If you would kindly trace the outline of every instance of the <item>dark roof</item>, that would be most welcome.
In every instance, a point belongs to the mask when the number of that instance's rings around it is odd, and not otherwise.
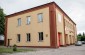
[[[57,7],[69,18],[76,26],[76,23],[64,12],[55,2],[52,2],[42,5],[35,7],[28,9],[18,12],[5,16],[8,17],[16,16],[16,14],[22,14],[28,11],[34,10],[40,7],[48,5],[54,3],[56,6]]]

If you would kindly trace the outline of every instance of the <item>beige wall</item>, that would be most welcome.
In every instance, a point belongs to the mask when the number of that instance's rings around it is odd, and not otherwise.
[[[12,43],[9,45],[14,45],[15,44],[19,46],[50,46],[50,30],[49,26],[50,28],[49,23],[49,7],[41,9],[31,12],[16,16],[9,18],[8,19],[7,35],[7,39],[12,39],[10,43]],[[43,22],[41,23],[38,22],[37,14],[39,13],[43,13]],[[44,40],[41,42],[39,42],[39,39],[38,32],[43,32],[44,36]],[[30,33],[31,35],[31,42],[27,42],[26,39],[26,33]],[[31,16],[31,23],[28,25],[26,24],[27,20],[27,16]],[[17,42],[17,34],[21,34],[21,42]],[[20,18],[21,18],[21,26],[18,26],[18,22],[17,19]],[[48,35],[48,37],[45,36]]]
[[[62,34],[61,39],[60,37],[60,41],[61,45],[70,44],[71,44],[75,43],[76,37],[76,25],[70,20],[69,19],[66,15],[62,14],[64,13],[60,11],[62,10],[59,10],[57,7],[56,10],[56,21],[57,31],[57,35],[58,36],[58,32]],[[62,18],[60,23],[58,19],[58,14],[60,14]],[[58,42],[59,44],[59,39],[57,36],[57,44]],[[67,34],[67,36],[64,36],[64,29],[65,31],[65,34]],[[64,23],[65,21],[65,29],[64,28]],[[64,17],[64,21],[63,20]],[[70,36],[71,34],[71,38]],[[66,40],[66,44],[65,42]]]
[[[74,36],[75,41],[74,42],[78,41],[77,40],[77,29],[75,25],[74,26],[74,32],[75,38]]]
[[[56,24],[57,28],[57,35],[58,36],[58,32],[61,33],[60,44],[63,45],[64,45],[64,40],[65,42],[64,37],[64,28],[63,19],[63,15],[61,11],[57,8],[56,9],[56,22],[57,26]],[[62,15],[61,16],[61,23],[58,18],[58,14]],[[59,43],[58,39],[59,39],[57,36],[57,43],[58,41]]]
[[[50,26],[49,19],[49,7],[45,8],[34,11],[20,15],[9,18],[8,19],[7,34],[7,39],[12,39],[10,43],[10,45],[14,45],[15,44],[19,46],[50,46],[50,28],[49,24]],[[62,34],[60,39],[61,41],[60,40],[61,45],[65,45],[65,41],[64,30],[64,24],[63,17],[66,21],[65,22],[65,34],[67,34],[66,43],[68,44],[73,43],[76,41],[72,39],[76,39],[76,26],[72,23],[74,22],[70,21],[68,17],[63,15],[63,14],[57,7],[56,10],[56,21],[57,35],[57,43],[59,43],[58,32]],[[38,13],[43,13],[43,22],[39,23],[38,20],[37,14],[40,14]],[[41,42],[39,42],[39,39],[38,32],[43,32],[44,36],[44,40]],[[26,37],[27,39],[26,34],[29,33],[31,34],[31,41],[29,42],[26,41]],[[31,16],[31,22],[28,26],[27,24],[27,16]],[[17,42],[17,34],[21,34],[21,42]],[[21,26],[18,26],[18,22],[17,19],[20,18],[21,18]],[[59,22],[58,18],[58,14],[62,15],[61,16],[61,22]],[[71,37],[68,36],[72,35],[71,36]],[[47,37],[45,36],[48,35]],[[71,34],[70,32],[71,30]]]
[[[74,28],[75,24],[70,20],[69,19],[67,16],[64,16],[65,22],[65,34],[68,34],[67,39],[68,37],[68,43],[66,44],[71,44],[75,43],[75,38],[74,40],[75,36],[75,32]]]

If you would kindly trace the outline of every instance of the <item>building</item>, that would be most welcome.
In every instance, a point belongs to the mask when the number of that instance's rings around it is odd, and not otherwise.
[[[76,37],[77,30],[76,29],[76,25],[66,13],[54,2],[52,2],[39,6],[29,9],[22,11],[6,16],[6,20],[5,33],[5,45],[8,46],[8,45],[13,46],[15,43],[17,46],[36,47],[41,47],[52,48],[56,48],[61,46],[65,46],[69,45],[74,44],[77,38]]]
[[[4,42],[4,35],[0,35],[0,40],[3,40]]]
[[[4,43],[4,35],[0,35],[0,45],[3,45]]]

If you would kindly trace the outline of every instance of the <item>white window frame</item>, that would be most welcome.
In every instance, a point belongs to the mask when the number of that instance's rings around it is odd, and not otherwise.
[[[30,24],[31,22],[31,16],[27,16],[27,24]]]
[[[21,18],[18,18],[18,26],[21,26]]]
[[[38,16],[38,22],[43,22],[43,13],[39,13]]]
[[[21,35],[20,34],[17,34],[17,42],[20,42],[21,41]],[[18,37],[20,37],[18,38]],[[20,38],[20,39],[19,39]]]
[[[30,42],[31,41],[31,37],[30,33],[27,33],[27,42]]]
[[[43,32],[38,32],[39,37],[39,41],[43,41],[44,39],[44,37]]]
[[[58,13],[58,21],[61,22],[62,20],[62,15]]]

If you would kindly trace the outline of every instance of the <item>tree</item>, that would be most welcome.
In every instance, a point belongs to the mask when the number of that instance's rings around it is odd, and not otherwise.
[[[85,33],[83,31],[83,36],[85,36]]]
[[[83,32],[81,39],[81,41],[85,41],[85,33]]]
[[[0,6],[0,34],[4,34],[4,30],[5,24],[5,15],[2,8]]]
[[[82,36],[80,32],[77,36],[77,40],[80,41]]]
[[[78,41],[85,41],[85,34],[84,31],[82,35],[80,32],[77,36]]]

